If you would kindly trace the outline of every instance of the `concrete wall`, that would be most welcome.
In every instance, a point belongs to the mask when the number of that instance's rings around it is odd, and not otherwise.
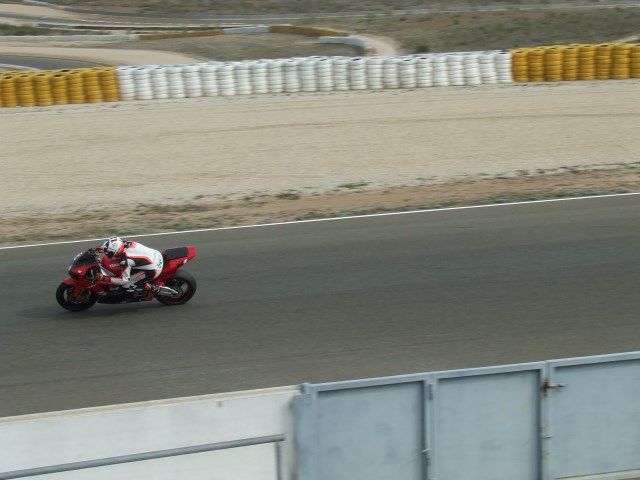
[[[100,479],[149,479],[158,480],[171,479],[198,480],[202,479],[273,480],[289,478],[294,463],[291,445],[292,420],[291,403],[298,390],[292,387],[270,389],[120,405],[23,416],[0,419],[0,478],[8,478],[5,473],[36,468],[136,454],[277,435],[284,435],[285,439],[279,446],[270,443],[92,468],[38,476],[46,480]]]

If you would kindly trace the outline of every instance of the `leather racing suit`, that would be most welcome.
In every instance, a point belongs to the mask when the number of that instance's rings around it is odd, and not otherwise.
[[[163,258],[160,252],[133,241],[126,241],[124,250],[120,255],[110,258],[105,255],[102,259],[101,264],[110,275],[104,275],[102,279],[103,284],[109,284],[118,285],[129,290],[133,290],[138,286],[146,289],[152,289],[151,281],[159,276],[163,268]]]

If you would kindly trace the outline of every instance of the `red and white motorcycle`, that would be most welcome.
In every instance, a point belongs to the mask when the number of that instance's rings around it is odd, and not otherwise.
[[[142,289],[130,291],[116,285],[105,284],[100,281],[103,275],[112,275],[112,272],[103,267],[100,252],[96,249],[92,248],[77,254],[68,270],[69,276],[57,287],[56,298],[62,308],[75,312],[87,310],[96,303],[115,304],[149,301],[154,298],[166,305],[183,305],[192,298],[196,291],[196,282],[193,276],[180,268],[196,256],[196,249],[193,245],[176,248],[168,249],[162,252],[164,262],[161,274],[151,282],[159,287],[155,293]]]

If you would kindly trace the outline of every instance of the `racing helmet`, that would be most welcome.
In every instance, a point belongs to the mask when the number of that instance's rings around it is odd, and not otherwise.
[[[104,242],[103,247],[105,254],[108,258],[119,257],[123,253],[125,248],[125,244],[121,237],[113,236],[108,239]]]

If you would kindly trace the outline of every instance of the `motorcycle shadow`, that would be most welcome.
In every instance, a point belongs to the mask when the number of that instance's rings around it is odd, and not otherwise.
[[[167,308],[157,302],[146,302],[140,303],[117,305],[96,305],[88,310],[80,312],[74,312],[48,307],[37,307],[26,309],[18,312],[21,316],[33,319],[48,320],[80,320],[129,318],[127,317],[137,316],[141,319],[147,318],[149,313],[153,312],[156,313],[157,309]]]

